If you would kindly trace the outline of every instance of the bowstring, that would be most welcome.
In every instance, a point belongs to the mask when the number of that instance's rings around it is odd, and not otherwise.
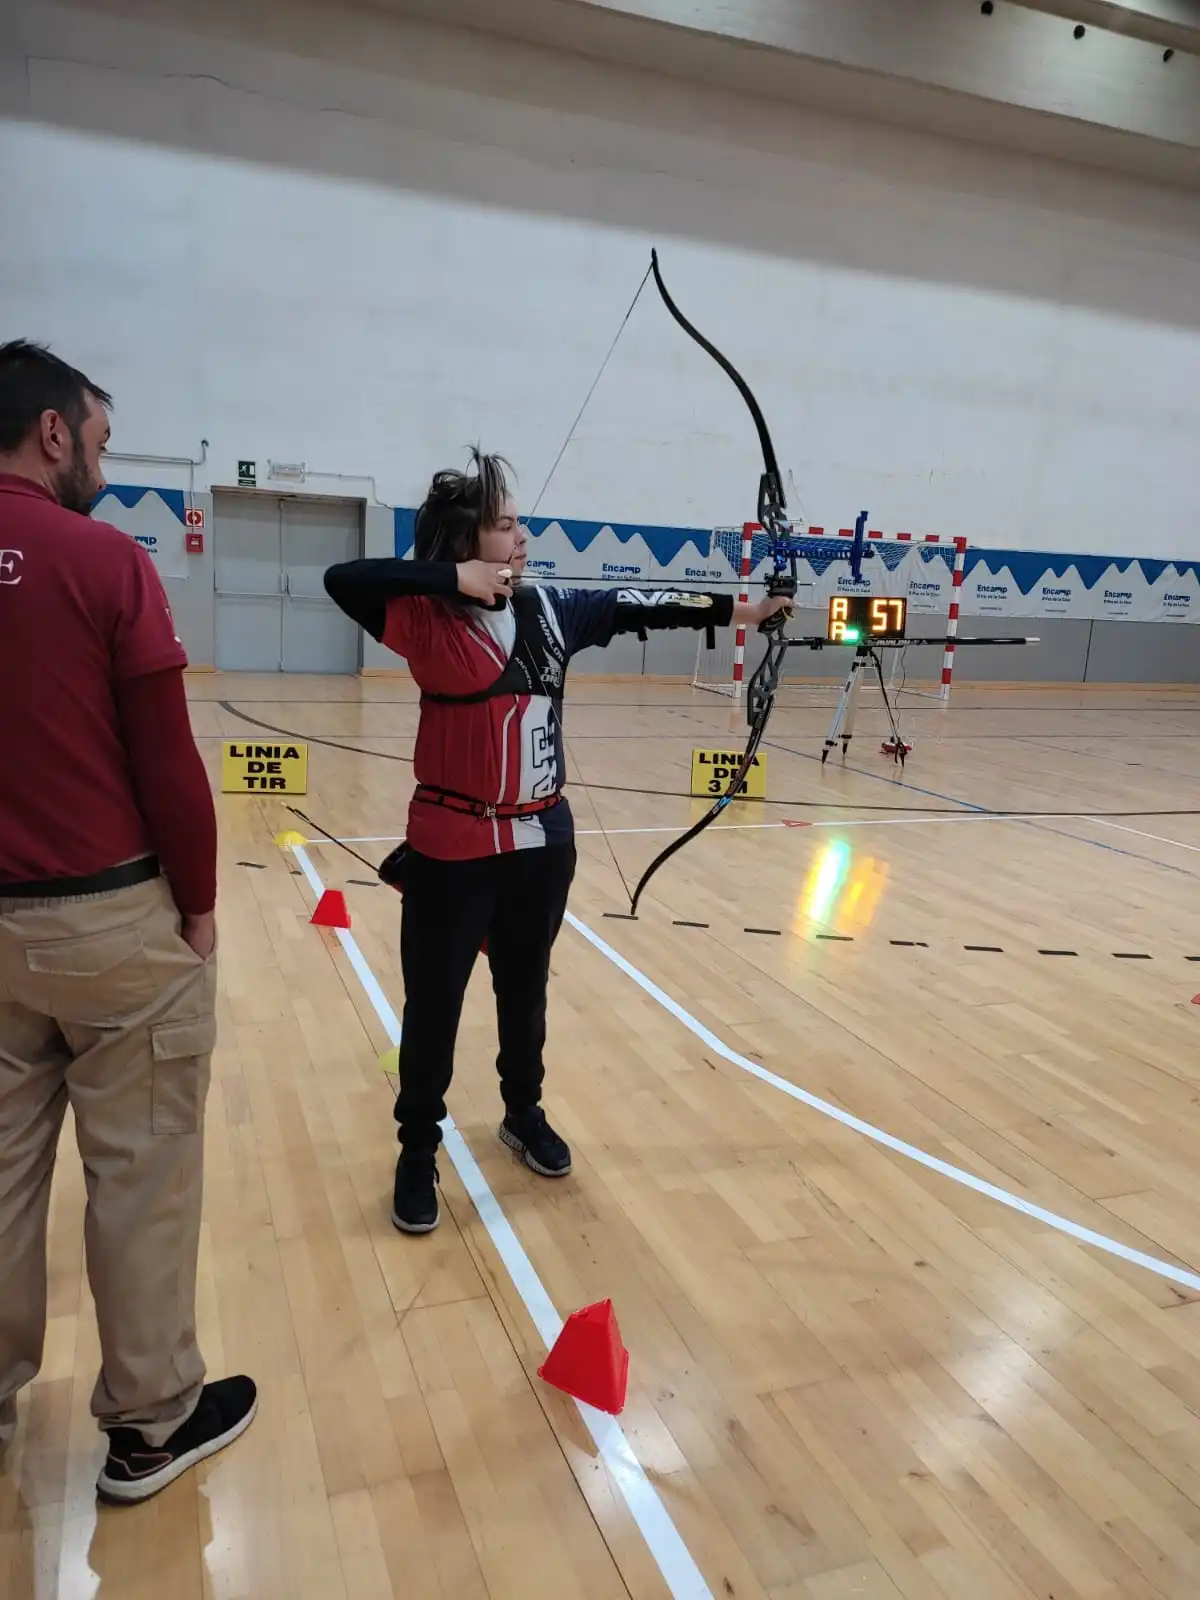
[[[551,695],[527,643],[521,639],[519,631],[519,619],[515,619],[518,626],[518,639],[522,643],[527,661],[535,679],[547,701],[551,716],[563,741],[564,752],[574,763],[579,780],[595,817],[600,826],[600,831],[627,898],[631,903],[633,897],[610,837],[607,832],[582,772],[578,758],[571,749],[562,719],[557,710]]]
[[[527,523],[534,518],[599,384],[652,273],[652,264],[646,270],[575,416],[560,448],[526,518]],[[550,712],[563,743],[564,754],[574,763],[579,782],[587,798],[613,864],[628,900],[633,901],[630,888],[599,810],[582,773],[580,762],[571,748],[563,722],[529,649],[525,646],[528,663],[550,707]]]
[[[652,271],[652,267],[648,267],[619,325],[610,345],[558,452],[547,476],[528,514],[528,519],[533,519],[539,507],[601,379],[639,300]]]

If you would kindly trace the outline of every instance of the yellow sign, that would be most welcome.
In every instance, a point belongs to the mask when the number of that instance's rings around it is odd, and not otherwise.
[[[695,796],[716,797],[726,793],[732,780],[744,759],[745,751],[694,748],[692,752],[691,779],[691,794]],[[756,753],[751,767],[738,793],[740,799],[765,799],[766,777],[766,756]]]
[[[307,743],[287,743],[273,744],[230,741],[224,743],[222,754],[222,793],[266,793],[302,795],[307,793],[308,747]]]

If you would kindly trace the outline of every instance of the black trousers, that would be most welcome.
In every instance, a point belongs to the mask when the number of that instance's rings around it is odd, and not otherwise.
[[[407,1149],[436,1148],[441,1142],[440,1120],[446,1116],[445,1096],[452,1077],[455,1044],[466,987],[482,943],[486,940],[497,1009],[500,1087],[506,1112],[518,1113],[539,1104],[541,1096],[550,952],[561,926],[577,859],[573,842],[466,861],[439,861],[409,850],[404,867],[401,951],[405,1001],[399,1061],[400,1089],[395,1108],[400,1143]]]

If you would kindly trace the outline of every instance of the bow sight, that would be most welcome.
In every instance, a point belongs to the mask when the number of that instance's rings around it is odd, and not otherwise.
[[[763,474],[759,494],[759,518],[767,539],[767,554],[773,565],[765,584],[768,596],[785,596],[794,599],[798,591],[797,557],[802,551],[806,559],[849,562],[853,581],[860,580],[868,512],[862,511],[856,520],[853,541],[848,545],[840,540],[817,540],[795,534],[783,509],[783,496],[777,477],[772,485],[770,472]],[[748,722],[751,728],[765,721],[774,702],[788,648],[793,645],[816,646],[811,638],[788,638],[784,632],[791,611],[780,611],[759,625],[766,642],[763,659],[750,678],[747,691]]]

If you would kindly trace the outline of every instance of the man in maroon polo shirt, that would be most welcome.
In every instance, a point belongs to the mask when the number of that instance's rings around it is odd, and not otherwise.
[[[186,663],[154,565],[136,541],[86,514],[104,484],[99,461],[108,436],[108,395],[39,345],[18,341],[0,347],[0,1452],[17,1432],[17,1391],[35,1377],[41,1364],[47,1307],[46,1229],[57,1142],[69,1102],[87,1181],[86,1250],[103,1358],[91,1405],[109,1446],[98,1487],[102,1499],[122,1504],[145,1499],[245,1431],[256,1409],[256,1386],[244,1376],[207,1384],[195,1328],[195,1286],[201,1209],[204,1108],[214,1039],[216,827],[211,792],[190,728],[182,677]]]

